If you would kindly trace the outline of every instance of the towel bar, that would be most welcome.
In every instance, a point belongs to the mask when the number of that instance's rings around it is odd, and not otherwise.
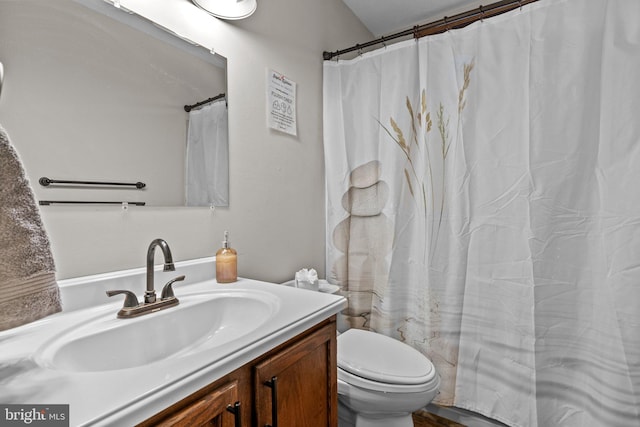
[[[64,201],[44,200],[40,200],[39,205],[65,204],[107,204],[126,205],[141,206],[145,206],[147,202],[133,202],[111,201]]]
[[[43,186],[48,186],[52,184],[65,184],[78,185],[101,186],[131,186],[137,189],[142,189],[146,187],[146,184],[142,182],[131,183],[119,182],[88,181],[66,180],[56,180],[45,177],[41,177],[38,182]]]

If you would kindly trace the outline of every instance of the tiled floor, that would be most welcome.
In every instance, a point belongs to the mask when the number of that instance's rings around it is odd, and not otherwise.
[[[425,411],[420,411],[413,414],[413,418],[415,427],[465,427],[464,425],[451,421],[433,414],[428,413]]]

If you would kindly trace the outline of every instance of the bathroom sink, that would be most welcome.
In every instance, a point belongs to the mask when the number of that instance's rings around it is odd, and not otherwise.
[[[280,300],[271,293],[222,291],[179,296],[180,302],[178,306],[132,319],[116,319],[117,309],[99,315],[54,337],[42,346],[36,356],[36,361],[42,366],[60,370],[80,372],[106,371],[132,368],[171,358],[177,358],[218,347],[251,334],[263,325],[277,312]]]

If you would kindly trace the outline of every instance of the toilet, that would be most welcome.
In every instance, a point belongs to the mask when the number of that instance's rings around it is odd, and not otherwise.
[[[436,396],[440,383],[440,379],[429,359],[413,348],[395,339],[373,332],[356,329],[350,329],[338,335],[337,341],[338,387],[338,403],[339,427],[413,427],[412,412],[423,408]]]

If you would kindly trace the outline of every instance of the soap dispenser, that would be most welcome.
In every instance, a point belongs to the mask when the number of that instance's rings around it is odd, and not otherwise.
[[[223,247],[216,252],[216,281],[219,283],[226,283],[235,282],[237,279],[237,252],[229,246],[228,233],[226,230],[224,236]]]

